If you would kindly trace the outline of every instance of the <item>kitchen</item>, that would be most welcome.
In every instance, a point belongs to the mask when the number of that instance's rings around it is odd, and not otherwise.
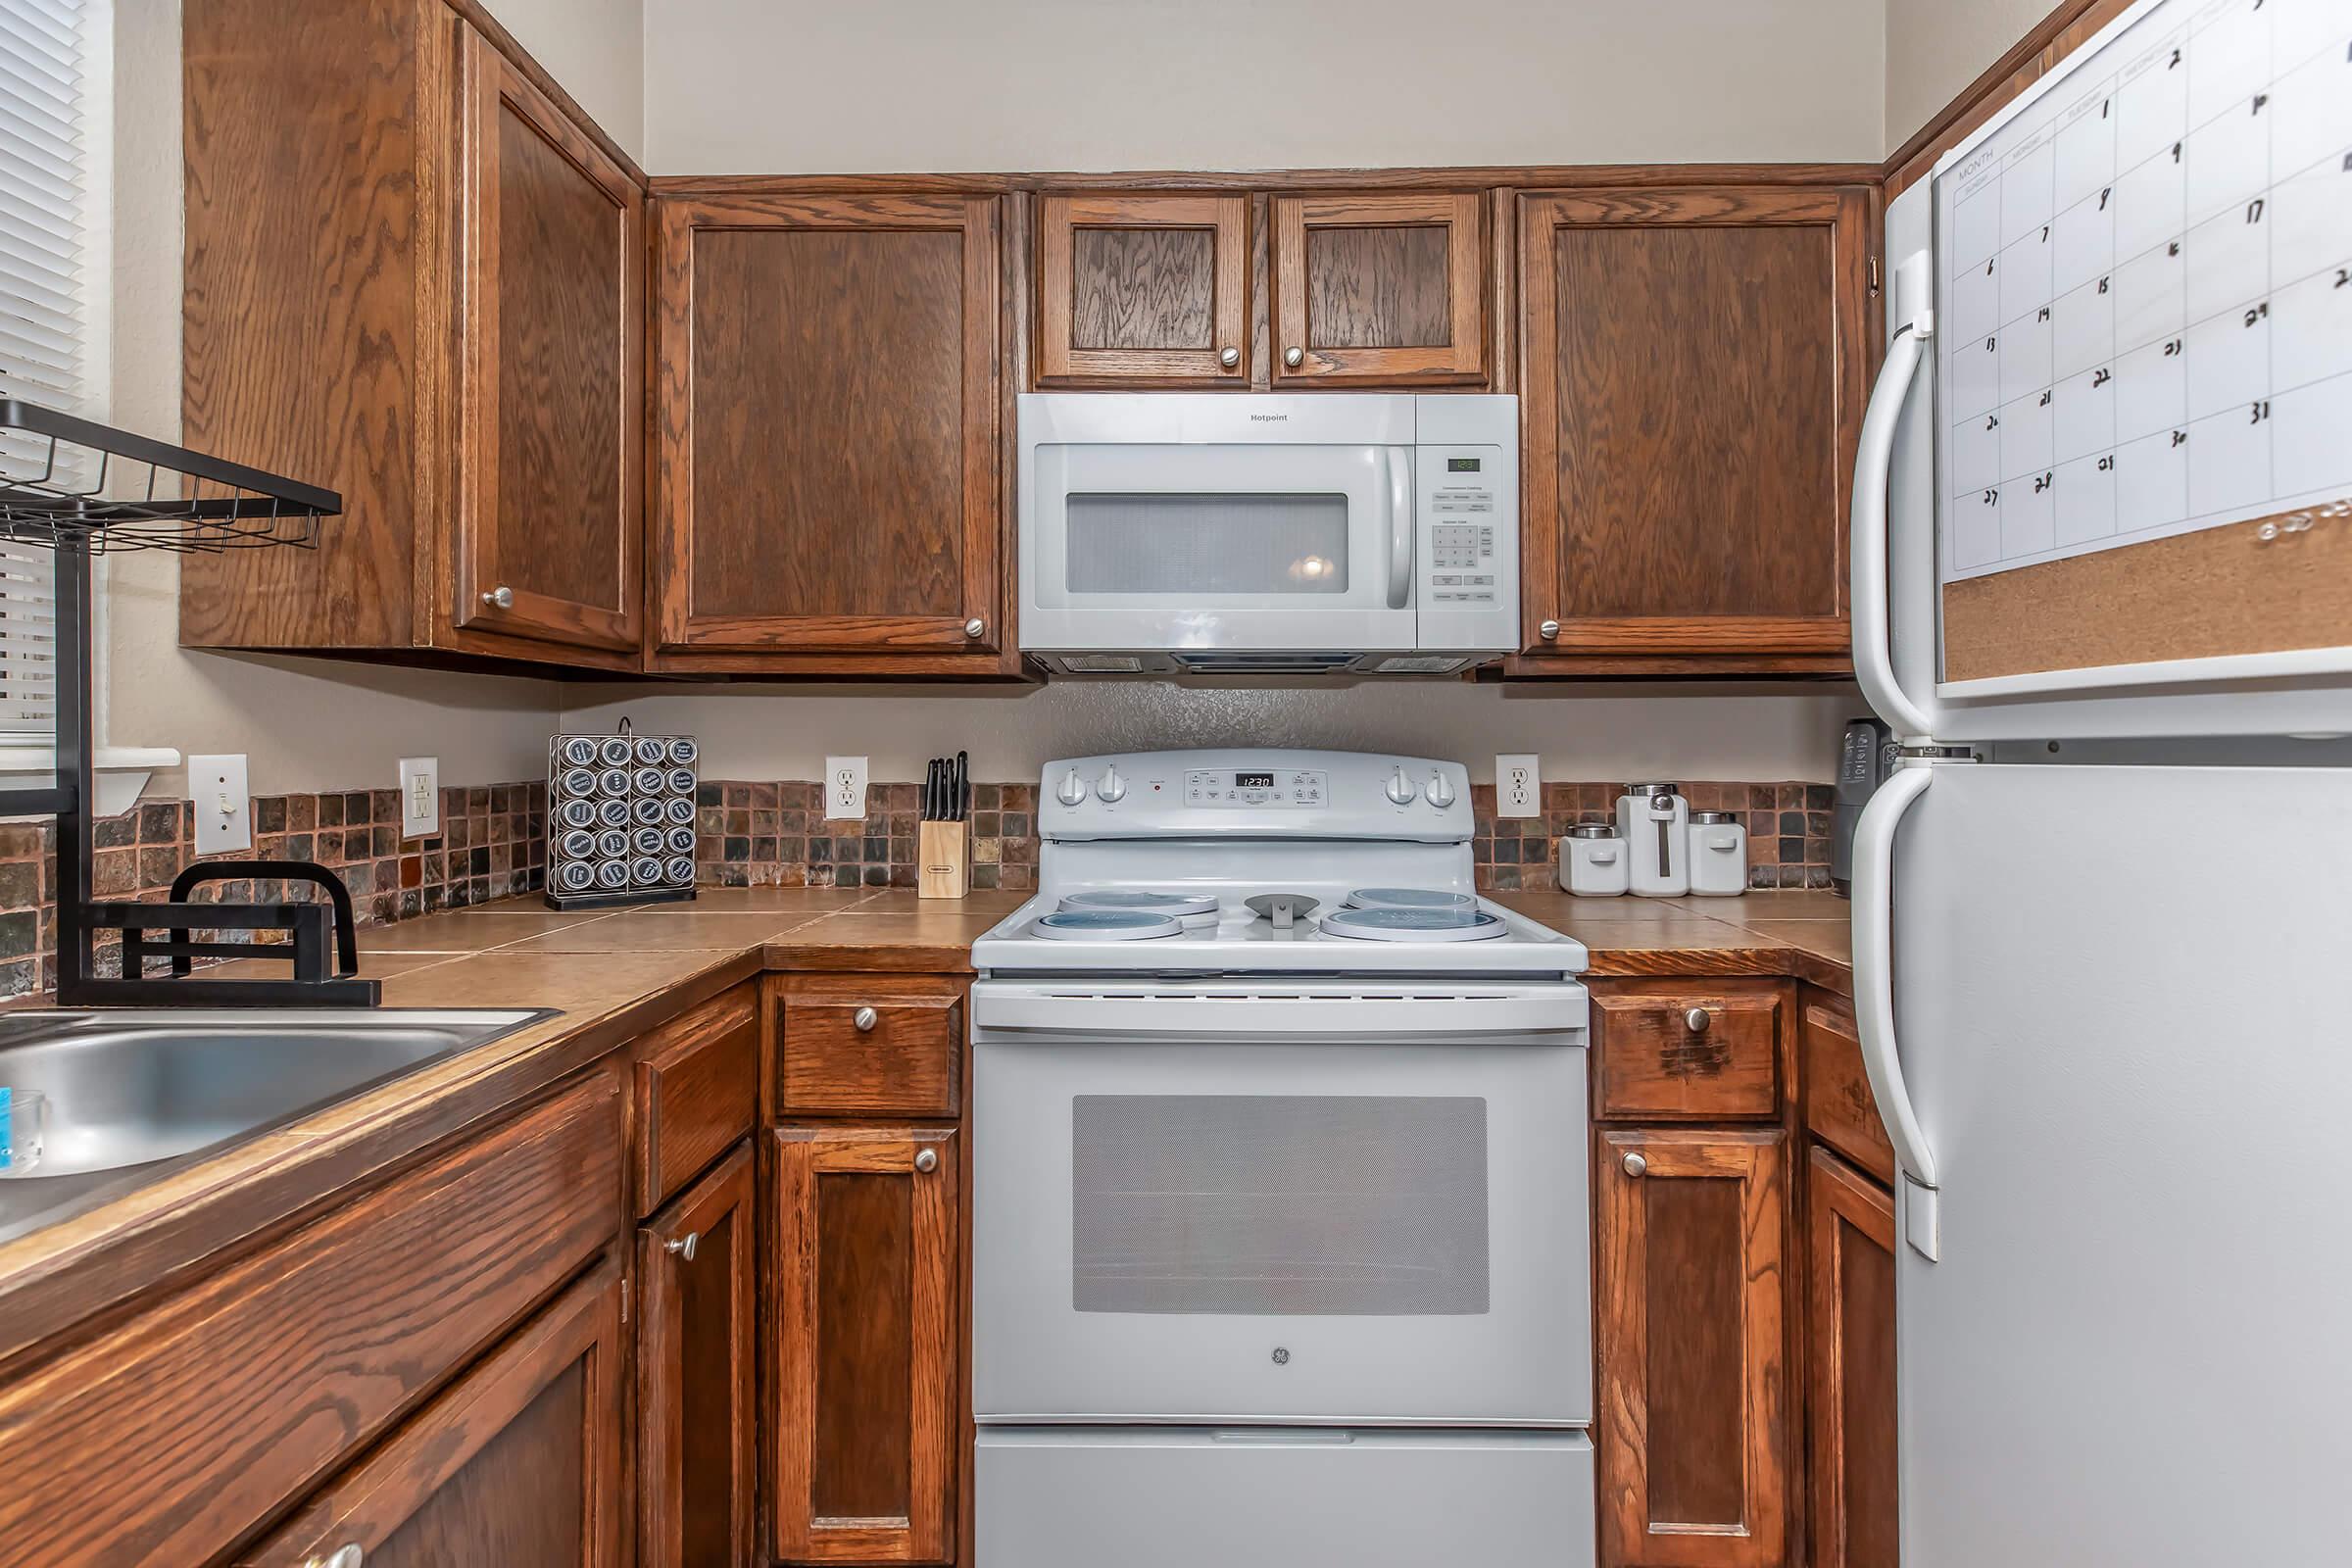
[[[1678,13],[1470,2],[1442,32],[1399,4],[784,7],[703,0],[0,0],[0,606],[1,900],[0,1564],[1596,1563],[1624,1567],[2332,1560],[2345,1359],[2328,1159],[2344,1074],[2323,978],[2352,929],[2325,871],[2352,857],[2352,486],[2339,435],[2352,417],[2352,7],[2339,0],[1838,0]]]

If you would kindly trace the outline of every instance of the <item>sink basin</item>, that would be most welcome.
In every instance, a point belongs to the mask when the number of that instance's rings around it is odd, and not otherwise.
[[[0,1017],[0,1089],[46,1097],[46,1127],[38,1158],[0,1173],[0,1240],[64,1216],[188,1162],[458,1052],[484,1044],[551,1014],[541,1010],[151,1009],[22,1012]]]

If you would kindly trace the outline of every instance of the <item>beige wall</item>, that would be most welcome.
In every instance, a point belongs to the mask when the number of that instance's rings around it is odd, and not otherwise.
[[[1886,69],[1885,125],[1888,153],[1909,138],[2051,11],[2055,0],[1886,0],[1885,37]]]
[[[1229,168],[1724,160],[1873,160],[1882,156],[1883,0],[911,0],[860,5],[828,0],[646,0],[648,167],[662,172]]]
[[[927,758],[968,750],[976,778],[1000,782],[1031,778],[1053,758],[1183,746],[1266,745],[1375,751],[1462,760],[1475,780],[1491,781],[1494,753],[1536,752],[1546,778],[1621,783],[1639,778],[1829,781],[1842,721],[1862,710],[1852,689],[1835,685],[1800,696],[1713,688],[1695,695],[1631,685],[1585,689],[1408,681],[1316,688],[1071,680],[1025,691],[941,688],[884,695],[853,687],[795,694],[772,688],[710,688],[674,694],[656,687],[565,689],[565,728],[601,730],[626,714],[641,732],[697,734],[705,747],[705,777],[817,779],[826,755],[866,755],[874,780],[919,780]]]
[[[176,559],[149,552],[118,557],[109,564],[107,651],[111,706],[103,735],[107,744],[246,754],[256,794],[394,785],[401,756],[436,756],[446,784],[472,784],[533,776],[544,768],[544,742],[557,703],[555,683],[349,666],[322,661],[250,659],[182,652],[176,645]],[[169,440],[178,433],[181,217],[179,15],[177,0],[126,0],[116,9],[116,164],[111,421]],[[184,772],[174,769],[152,780],[150,795],[182,793]]]
[[[618,145],[643,165],[645,74],[643,57],[646,0],[486,0],[487,8]]]

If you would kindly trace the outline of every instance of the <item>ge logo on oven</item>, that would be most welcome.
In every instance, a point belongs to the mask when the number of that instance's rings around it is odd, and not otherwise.
[[[1289,1364],[1291,1357],[1291,1352],[1287,1348],[1277,1347],[1272,1351],[1271,1358],[1274,1364],[1279,1366]]]

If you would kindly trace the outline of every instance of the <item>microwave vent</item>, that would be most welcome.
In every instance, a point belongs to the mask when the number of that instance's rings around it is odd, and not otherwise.
[[[1265,652],[1236,651],[1209,653],[1178,652],[1174,657],[1184,671],[1204,674],[1311,674],[1328,673],[1348,668],[1356,655],[1341,652]]]

